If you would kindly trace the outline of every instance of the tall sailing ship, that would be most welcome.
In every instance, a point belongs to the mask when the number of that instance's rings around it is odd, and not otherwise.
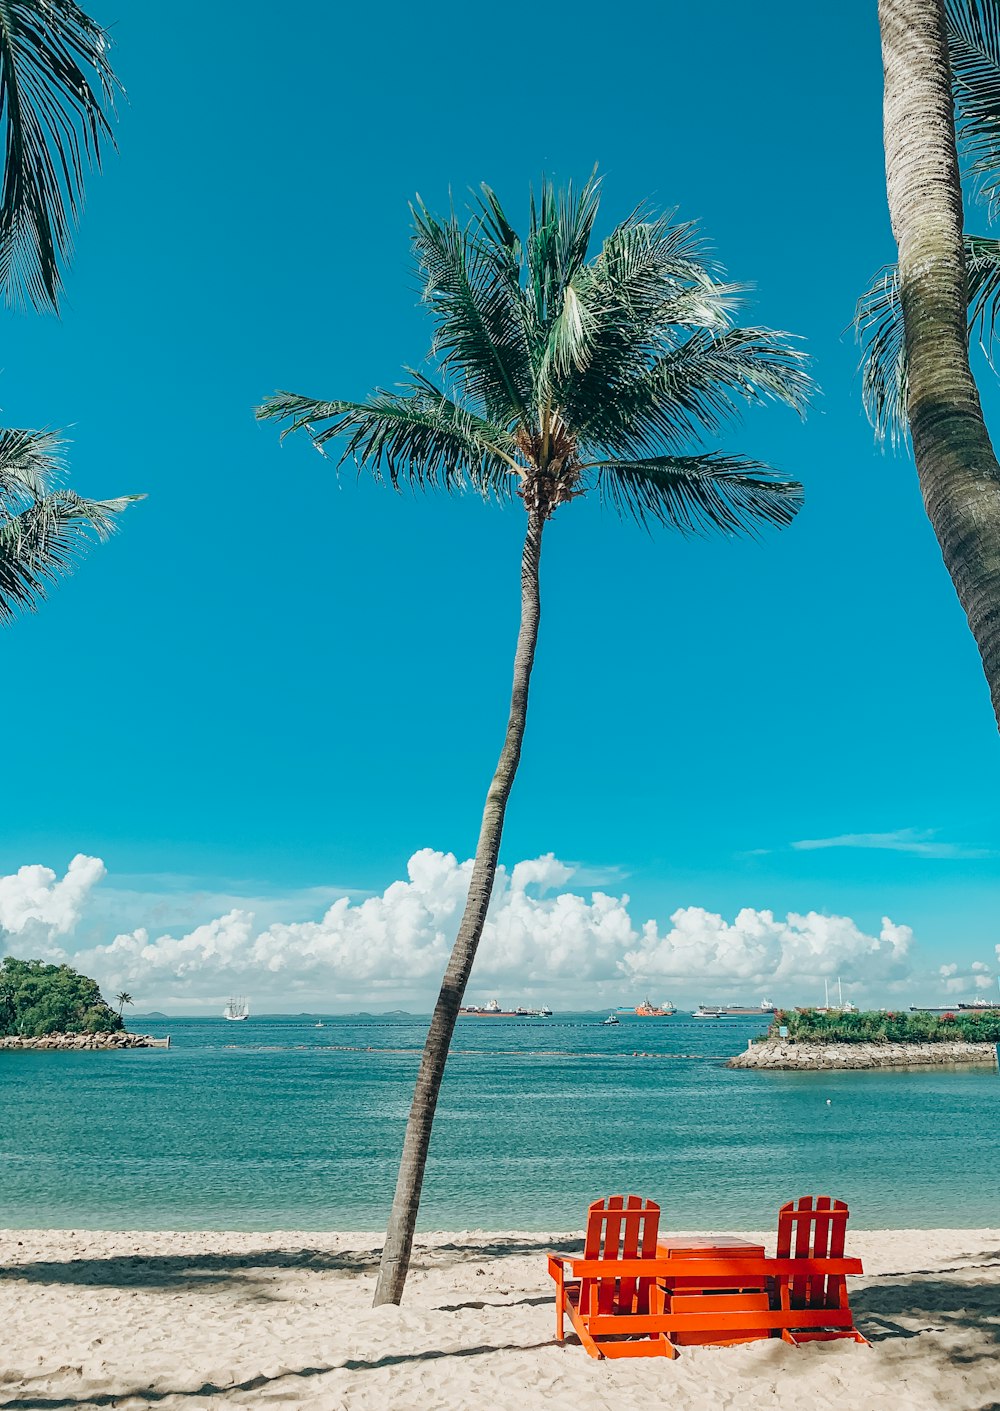
[[[235,1021],[247,1020],[249,1013],[249,1009],[246,997],[231,997],[228,1002],[223,1012],[223,1016],[226,1020]]]

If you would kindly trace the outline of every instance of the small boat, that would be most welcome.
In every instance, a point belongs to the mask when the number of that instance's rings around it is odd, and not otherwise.
[[[320,1020],[315,1023],[313,1027],[316,1028],[324,1028],[325,1026],[324,1022]]]
[[[698,1019],[711,1019],[718,1020],[723,1018],[723,1012],[717,1007],[707,1007],[701,1004],[697,1010],[693,1012],[693,1018]]]
[[[248,1003],[245,997],[231,997],[223,1012],[223,1017],[227,1020],[236,1022],[246,1020],[249,1015]]]
[[[606,1019],[602,1021],[603,1026],[619,1026],[620,1021],[616,1014],[612,1013]]]

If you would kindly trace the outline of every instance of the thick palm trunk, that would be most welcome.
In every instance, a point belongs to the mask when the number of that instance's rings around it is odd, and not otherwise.
[[[373,1304],[400,1303],[408,1270],[421,1191],[435,1111],[453,1033],[487,915],[496,870],[506,807],[520,757],[540,615],[539,564],[544,515],[533,508],[529,513],[521,567],[521,621],[515,657],[510,712],[504,743],[486,801],[466,906],[431,1021],[416,1082]]]
[[[987,431],[969,362],[966,269],[963,241],[963,212],[943,0],[878,0],[884,71],[884,131],[889,211],[897,243],[909,379],[908,412],[916,464],[925,507],[981,655],[997,719],[1000,724],[1000,468]]]

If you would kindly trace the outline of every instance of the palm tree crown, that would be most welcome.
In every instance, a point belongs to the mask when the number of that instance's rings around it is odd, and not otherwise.
[[[0,429],[0,624],[11,621],[19,610],[33,610],[46,598],[49,586],[72,571],[74,562],[92,541],[107,538],[115,530],[117,514],[142,495],[99,501],[83,498],[63,485],[62,441],[52,432]]]
[[[732,534],[788,524],[801,506],[802,488],[757,460],[704,447],[705,438],[720,436],[744,405],[772,398],[803,410],[810,386],[804,355],[785,334],[732,323],[742,290],[721,278],[692,225],[639,211],[623,221],[591,255],[600,184],[592,178],[577,195],[546,182],[531,200],[527,238],[519,239],[492,190],[484,186],[468,224],[434,218],[419,200],[413,208],[413,244],[436,331],[431,353],[437,376],[411,370],[398,390],[377,390],[364,402],[324,401],[281,391],[265,401],[257,416],[288,420],[287,432],[305,428],[321,450],[337,435],[344,436],[343,456],[398,488],[402,482],[456,489],[469,485],[484,496],[505,500],[515,493],[547,519],[560,505],[592,490],[621,513],[691,531],[713,528]]]

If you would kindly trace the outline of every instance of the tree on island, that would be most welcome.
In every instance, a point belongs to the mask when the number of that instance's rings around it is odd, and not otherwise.
[[[506,737],[485,804],[466,906],[432,1018],[417,1078],[374,1302],[400,1302],[408,1268],[432,1124],[452,1035],[487,915],[496,870],[505,811],[520,756],[539,622],[539,563],[543,530],[556,511],[587,492],[643,525],[662,524],[688,534],[716,530],[730,536],[789,524],[801,505],[802,487],[755,460],[726,451],[697,449],[706,436],[715,439],[735,420],[742,406],[772,399],[803,409],[809,385],[802,354],[783,333],[733,325],[739,289],[721,278],[693,227],[639,210],[617,227],[594,254],[590,247],[600,196],[594,178],[578,193],[544,183],[538,198],[532,195],[527,240],[519,239],[493,192],[486,188],[469,225],[435,219],[419,201],[414,209],[414,246],[436,330],[433,348],[440,381],[414,371],[399,391],[376,390],[366,402],[324,401],[284,392],[273,395],[257,413],[308,431],[318,449],[343,434],[345,459],[395,487],[435,487],[458,493],[470,486],[485,499],[522,500],[527,520],[521,563],[521,616]]]
[[[125,1005],[133,1005],[134,1001],[132,995],[126,991],[121,991],[116,996],[116,1002],[119,1007],[119,1015],[121,1016]]]
[[[121,87],[110,65],[111,36],[69,0],[6,0],[0,7],[0,139],[5,150],[0,188],[0,289],[8,305],[57,311],[65,266],[83,201],[85,172],[100,163],[103,144],[115,145],[111,126],[115,94]],[[50,430],[0,429],[0,624],[11,621],[19,611],[36,609],[54,582],[68,574],[88,545],[113,533],[118,514],[141,495],[91,501],[66,488],[61,439]]]
[[[89,1033],[118,1031],[124,1028],[123,1017],[104,1001],[97,983],[69,966],[48,964],[38,960],[20,960],[7,955],[0,964],[0,1036],[40,1037],[54,1033]]]

